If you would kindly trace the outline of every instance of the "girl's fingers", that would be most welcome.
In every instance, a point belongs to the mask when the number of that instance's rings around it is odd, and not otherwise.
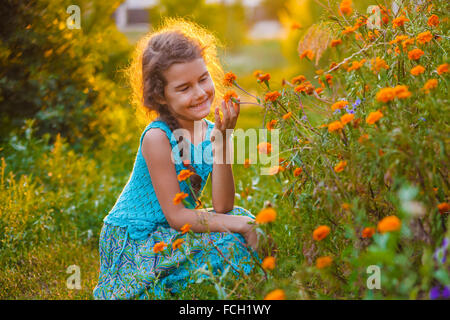
[[[219,111],[219,109],[216,105],[215,112],[215,124],[218,129],[221,130],[222,124],[222,120],[221,122]]]
[[[223,118],[223,123],[225,126],[226,129],[229,125],[230,115],[227,104],[225,101],[222,101],[222,109],[224,120]]]

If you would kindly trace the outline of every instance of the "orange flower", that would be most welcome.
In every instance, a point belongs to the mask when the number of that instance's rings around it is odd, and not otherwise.
[[[395,39],[390,41],[389,44],[396,44],[405,40],[408,40],[409,38],[409,36],[405,35],[397,35]]]
[[[225,74],[223,84],[228,87],[233,85],[233,83],[236,79],[237,78],[236,75],[231,72],[229,72]]]
[[[285,171],[285,168],[282,166],[274,166],[269,169],[269,175],[274,175],[282,171]]]
[[[282,94],[277,91],[273,91],[275,92],[269,92],[265,94],[265,100],[266,102],[269,101],[273,102],[277,100],[281,95]]]
[[[378,72],[383,68],[384,69],[389,69],[389,67],[384,60],[378,57],[375,57],[377,58],[371,60],[372,69],[373,71]]]
[[[378,231],[381,233],[396,231],[400,230],[401,226],[401,222],[399,218],[393,215],[383,218],[378,224]]]
[[[270,292],[265,296],[264,300],[285,300],[285,295],[284,291],[280,289],[277,289]]]
[[[339,101],[335,103],[331,106],[332,111],[335,111],[337,109],[342,109],[346,106],[348,105],[348,101]]]
[[[258,80],[261,82],[268,81],[272,78],[271,77],[269,73],[264,73],[266,74],[261,74],[258,76]]]
[[[394,91],[395,93],[397,98],[402,99],[403,99],[407,98],[411,96],[411,92],[409,92],[408,87],[404,85],[396,85],[398,86],[394,87]]]
[[[442,75],[444,73],[448,73],[449,71],[449,67],[448,63],[444,63],[446,64],[441,64],[443,65],[438,66],[436,70],[439,75]]]
[[[272,147],[270,143],[266,142],[262,142],[258,144],[257,147],[259,153],[263,153],[267,154],[271,153]]]
[[[253,76],[257,78],[260,78],[258,77],[264,73],[260,70],[256,70],[253,72]]]
[[[186,224],[182,226],[180,230],[182,233],[183,234],[184,234],[190,231],[191,225],[188,223],[186,223]]]
[[[327,237],[330,232],[330,228],[329,227],[325,225],[322,225],[318,227],[313,231],[313,239],[317,241],[320,241]]]
[[[417,35],[416,39],[420,44],[424,44],[430,42],[433,38],[433,36],[430,31],[426,31]]]
[[[425,53],[421,50],[416,48],[417,49],[414,49],[408,52],[408,58],[411,60],[417,60]]]
[[[335,131],[343,129],[343,124],[339,121],[335,121],[331,123],[328,126],[328,130],[330,133]]]
[[[181,238],[176,240],[172,243],[172,246],[173,250],[179,249],[181,246],[185,241],[185,240]]]
[[[300,59],[302,59],[306,56],[309,60],[312,60],[314,56],[314,52],[311,50],[307,49],[303,51],[300,55]]]
[[[351,66],[347,69],[347,72],[350,72],[351,71],[360,69],[364,64],[366,61],[366,59],[362,59],[362,60],[358,62],[359,61],[353,61]]]
[[[191,176],[195,174],[191,171],[186,169],[183,169],[183,171],[182,169],[178,175],[178,179],[179,181],[183,181],[190,177]]]
[[[352,6],[352,0],[343,0],[340,5],[339,9],[339,13],[341,16],[344,15],[349,15],[351,14],[353,10],[351,6]]]
[[[310,82],[309,81],[305,81],[305,82],[301,84],[294,88],[294,91],[300,93],[300,92],[304,92],[311,96],[312,92],[313,94],[314,88]]]
[[[245,159],[244,164],[244,168],[246,168],[250,167],[250,162],[251,164],[250,159]]]
[[[341,117],[341,121],[342,125],[345,125],[350,122],[354,119],[354,114],[348,113],[346,114]]]
[[[394,89],[387,87],[389,88],[384,88],[379,91],[376,95],[376,97],[377,101],[386,103],[392,100],[396,97]]]
[[[300,175],[302,173],[303,169],[301,167],[297,167],[294,171],[294,176],[296,177]]]
[[[335,47],[341,44],[342,42],[342,40],[340,39],[334,39],[336,40],[332,40],[330,44],[331,47]]]
[[[267,257],[263,260],[262,265],[263,269],[268,270],[273,270],[275,267],[275,258],[271,256]]]
[[[283,120],[287,120],[287,119],[291,118],[292,114],[292,112],[289,112],[287,113],[282,116]]]
[[[292,83],[295,84],[304,82],[306,79],[306,77],[302,75],[298,75],[300,76],[297,76],[292,79]]]
[[[438,16],[433,14],[433,15],[430,16],[427,22],[428,26],[435,27],[439,25],[439,18]]]
[[[293,30],[296,30],[301,28],[301,25],[299,23],[295,22],[293,22],[290,27],[292,31]]]
[[[321,94],[323,92],[323,88],[321,87],[317,88],[316,87],[315,91],[317,94]]]
[[[231,100],[232,97],[237,98],[238,98],[238,96],[236,92],[232,90],[230,91],[229,91],[224,95],[223,100],[227,101]]]
[[[419,65],[415,67],[410,70],[410,73],[415,76],[420,75],[418,74],[423,74],[425,70],[425,68],[423,66]]]
[[[325,256],[317,258],[316,262],[316,266],[318,269],[322,269],[327,267],[331,265],[333,260],[330,256]]]
[[[347,166],[347,161],[340,161],[334,168],[335,172],[339,173],[339,172],[343,171],[346,166]]]
[[[357,29],[359,28],[356,26],[346,26],[342,32],[343,35],[348,34],[353,32]]]
[[[369,139],[369,138],[368,134],[363,134],[359,137],[358,141],[360,144],[365,143],[363,142]]]
[[[438,85],[438,80],[433,78],[434,79],[430,79],[427,81],[422,89],[423,90],[428,94],[431,91],[429,90],[435,89]]]
[[[438,206],[437,206],[440,213],[441,214],[445,214],[443,213],[449,212],[449,207],[450,209],[449,203],[446,202],[438,204]]]
[[[341,207],[343,210],[347,210],[351,209],[352,205],[351,207],[351,204],[347,203],[343,203],[341,206]]]
[[[371,227],[367,227],[363,229],[362,233],[362,237],[365,238],[370,238],[374,235],[376,231],[375,228]]]
[[[404,26],[405,21],[406,22],[409,22],[409,18],[408,20],[405,16],[402,15],[402,16],[395,18],[392,23],[393,24],[393,28],[395,28],[399,27]]]
[[[370,124],[371,125],[380,120],[383,116],[383,114],[378,110],[374,112],[371,112],[367,118],[366,119],[366,123]]]
[[[277,123],[277,120],[273,119],[267,123],[267,126],[266,126],[269,131],[273,129],[274,128],[276,123]]]
[[[257,215],[255,219],[255,222],[259,224],[263,224],[275,221],[277,214],[275,210],[273,208],[269,207],[261,210]]]
[[[180,204],[183,199],[189,196],[187,195],[189,194],[187,194],[183,192],[179,193],[177,193],[173,199],[173,203],[176,205]]]
[[[155,244],[153,248],[153,252],[156,253],[163,251],[167,245],[167,244],[162,241],[163,242],[159,242]]]

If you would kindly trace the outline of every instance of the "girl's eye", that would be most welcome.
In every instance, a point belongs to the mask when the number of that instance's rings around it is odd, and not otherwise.
[[[201,82],[203,82],[207,80],[208,78],[209,77],[204,77],[206,78],[201,79]]]
[[[183,91],[183,92],[187,90],[189,88],[187,87],[179,91]]]

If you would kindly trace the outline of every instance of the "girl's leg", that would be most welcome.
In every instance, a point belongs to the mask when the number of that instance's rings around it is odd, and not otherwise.
[[[243,216],[248,216],[254,219],[255,217],[250,211],[242,207],[238,206],[234,206],[234,207],[232,210],[225,213],[224,214],[234,215]],[[214,212],[215,214],[215,210],[212,208],[206,208],[205,210],[209,212]]]

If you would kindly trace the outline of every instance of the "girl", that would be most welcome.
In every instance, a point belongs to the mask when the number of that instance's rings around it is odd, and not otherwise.
[[[239,104],[232,105],[231,101],[221,102],[222,120],[217,106],[216,89],[221,90],[220,85],[223,73],[217,58],[215,38],[205,30],[191,23],[180,20],[169,19],[160,30],[142,39],[138,45],[130,70],[135,96],[150,118],[159,117],[144,128],[131,176],[111,211],[105,218],[100,237],[100,270],[99,281],[93,292],[95,299],[116,299],[147,298],[149,292],[158,298],[166,298],[168,292],[178,292],[195,280],[192,272],[209,264],[215,274],[229,266],[231,271],[238,275],[248,274],[254,266],[254,259],[260,260],[257,254],[258,240],[256,232],[252,226],[255,216],[245,209],[234,205],[235,188],[231,164],[225,156],[230,153],[230,140],[214,139],[225,135],[226,130],[234,129],[240,110]],[[204,186],[209,175],[211,175],[213,209],[201,210],[196,200]],[[180,161],[185,149],[179,150],[180,141],[190,147],[190,161]],[[205,118],[209,115],[211,106],[215,106],[215,124]],[[176,139],[174,133],[175,129],[184,129],[188,134]],[[193,208],[186,208],[180,201],[183,194],[190,195],[185,199]],[[206,157],[215,158],[214,163],[205,161]],[[201,130],[194,130],[194,125],[200,124]],[[221,162],[216,163],[216,152],[220,157]],[[200,156],[202,161],[192,161]],[[195,234],[187,233],[188,228]]]

